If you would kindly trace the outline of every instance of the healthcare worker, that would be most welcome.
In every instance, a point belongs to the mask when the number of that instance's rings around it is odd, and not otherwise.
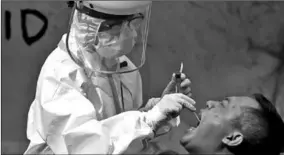
[[[124,152],[134,140],[141,138],[154,138],[156,132],[161,126],[177,116],[184,106],[193,110],[194,101],[185,94],[189,93],[189,81],[183,73],[181,86],[184,94],[179,93],[171,94],[175,81],[174,77],[165,90],[162,99],[154,98],[148,101],[147,105],[155,105],[152,109],[145,111],[136,110],[142,106],[142,88],[141,77],[138,70],[144,63],[150,15],[151,1],[76,1],[72,14],[67,34],[63,35],[62,39],[55,50],[49,55],[42,68],[38,80],[35,98],[30,108],[28,116],[27,136],[31,143],[25,153],[26,154],[119,154]],[[124,55],[134,53],[128,57]]]

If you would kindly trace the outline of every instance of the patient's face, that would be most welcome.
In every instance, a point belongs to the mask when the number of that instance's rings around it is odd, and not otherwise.
[[[250,107],[255,108],[259,108],[258,102],[249,97],[242,96],[240,97],[228,97],[221,101],[207,101],[207,108],[201,110],[201,121],[197,127],[193,127],[189,128],[181,140],[181,143],[189,153],[217,153],[218,149],[222,143],[222,139],[227,135],[234,130],[234,126],[232,124],[232,120],[241,115],[242,111],[242,108]]]

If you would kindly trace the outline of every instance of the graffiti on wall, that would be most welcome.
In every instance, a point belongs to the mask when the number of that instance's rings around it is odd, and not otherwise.
[[[21,12],[21,27],[23,40],[24,40],[26,44],[30,46],[39,40],[43,37],[48,27],[48,20],[46,16],[39,11],[35,9],[21,9],[20,14]],[[43,24],[40,30],[34,35],[32,35],[28,34],[28,29],[27,24],[28,26],[27,17],[29,16],[33,16],[37,18],[43,22]],[[13,32],[11,25],[11,20],[13,17],[11,12],[7,10],[6,9],[4,17],[5,25],[5,38],[8,40],[10,40]]]
[[[251,56],[252,62],[250,65],[250,69],[259,71],[258,69],[264,62],[257,60],[257,55],[262,54],[275,60],[276,65],[272,67],[263,75],[261,75],[263,83],[273,80],[274,82],[269,94],[271,100],[276,106],[281,103],[278,98],[280,97],[284,72],[284,21],[282,18],[284,3],[280,2],[274,2],[225,2],[226,7],[217,3],[187,2],[193,8],[197,8],[205,12],[210,12],[212,8],[216,9],[218,16],[212,16],[212,21],[207,21],[208,28],[212,31],[216,32],[224,38],[227,42],[227,46],[230,46],[238,51],[238,45],[243,43],[249,56]],[[202,45],[202,48],[208,47],[210,43],[204,43],[202,37],[196,37],[197,41]],[[223,25],[214,21],[218,21],[218,17],[228,25]],[[238,35],[234,33],[238,31]],[[208,48],[204,50],[212,50]]]

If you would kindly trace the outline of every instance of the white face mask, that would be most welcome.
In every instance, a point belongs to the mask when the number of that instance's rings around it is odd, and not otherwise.
[[[120,56],[125,55],[131,52],[135,44],[135,40],[137,36],[136,30],[131,27],[133,26],[130,26],[130,27],[125,24],[122,28],[122,29],[119,36],[116,36],[111,39],[110,38],[111,36],[107,34],[99,34],[98,37],[98,43],[95,47],[97,52],[101,57],[108,58],[108,59],[120,57]]]

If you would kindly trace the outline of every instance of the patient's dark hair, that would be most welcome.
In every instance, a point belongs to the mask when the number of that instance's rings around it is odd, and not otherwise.
[[[257,153],[275,155],[279,155],[282,150],[283,152],[284,132],[284,125],[283,121],[281,117],[278,113],[274,105],[265,97],[261,94],[253,94],[251,97],[259,103],[260,109],[252,108],[244,108],[241,116],[234,120],[233,123],[242,133],[244,135],[244,139],[242,143],[238,146],[234,148],[229,148],[230,151],[235,154],[251,153],[253,154]]]

